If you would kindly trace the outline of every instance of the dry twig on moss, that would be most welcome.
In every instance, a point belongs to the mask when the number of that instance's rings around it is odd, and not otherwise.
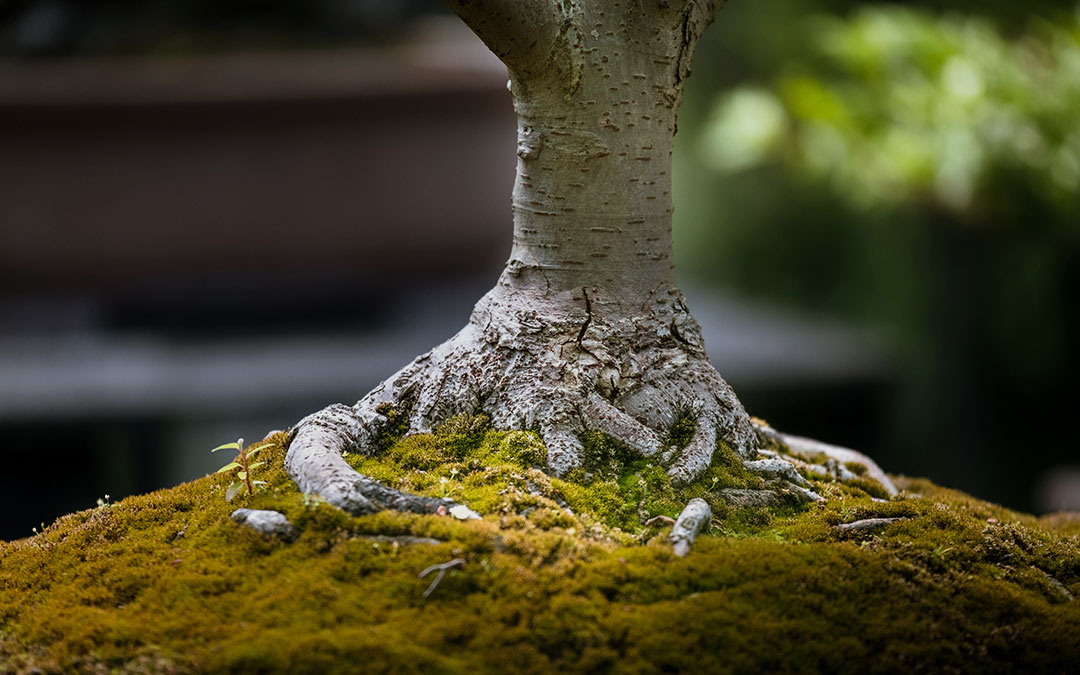
[[[437,570],[437,574],[429,586],[422,595],[425,598],[429,597],[444,577],[448,569],[457,566],[463,566],[466,561],[462,558],[456,558],[444,563],[430,566],[422,571],[417,578],[423,578],[430,573]]]
[[[693,498],[683,510],[675,524],[669,538],[673,542],[675,555],[683,557],[689,553],[691,545],[699,533],[707,529],[711,522],[712,513],[710,507],[703,499]]]

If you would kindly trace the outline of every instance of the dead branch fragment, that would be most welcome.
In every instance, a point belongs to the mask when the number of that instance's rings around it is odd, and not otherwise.
[[[711,508],[703,499],[693,498],[684,508],[674,526],[669,538],[673,542],[675,555],[683,557],[689,553],[692,544],[698,534],[709,526],[712,517]]]
[[[429,597],[441,581],[449,569],[456,566],[464,566],[466,561],[462,558],[456,558],[445,563],[430,566],[422,571],[417,578],[423,578],[433,571],[437,571],[437,574],[429,586],[422,595],[425,598]]]
[[[675,525],[677,521],[675,519],[665,515],[657,515],[645,521],[644,526],[649,527],[660,524],[669,525]]]
[[[882,528],[892,523],[905,519],[900,517],[894,517],[890,518],[873,518],[858,520],[853,522],[836,525],[834,529],[840,532],[871,532]]]

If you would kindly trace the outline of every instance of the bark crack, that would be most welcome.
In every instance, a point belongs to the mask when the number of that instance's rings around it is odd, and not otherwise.
[[[679,342],[689,347],[693,347],[692,343],[682,336],[677,326],[676,320],[672,319],[670,323],[669,328],[671,335]]]
[[[585,300],[586,318],[579,330],[576,340],[577,345],[579,349],[594,358],[598,363],[602,363],[602,359],[588,348],[584,346],[583,341],[593,318],[591,301],[586,288],[582,287],[582,292]]]
[[[582,290],[586,307],[586,318],[579,331],[577,338],[577,343],[580,347],[592,320],[592,314],[591,301],[587,292],[587,288],[583,287]]]
[[[674,84],[675,90],[681,94],[681,89],[685,80],[690,76],[691,69],[690,64],[698,41],[705,30],[714,18],[717,10],[723,3],[712,0],[688,0],[681,13],[680,20],[680,41],[676,55],[675,63]]]
[[[689,75],[689,65],[690,57],[687,52],[691,51],[691,47],[693,43],[693,37],[691,33],[691,27],[692,17],[696,4],[696,0],[690,0],[686,7],[682,13],[680,25],[681,31],[681,35],[679,47],[676,58],[675,86],[679,87],[684,79]]]

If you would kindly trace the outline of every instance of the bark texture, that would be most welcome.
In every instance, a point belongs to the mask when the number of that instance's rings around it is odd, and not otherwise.
[[[267,537],[278,538],[288,541],[292,541],[299,536],[299,531],[292,524],[285,515],[279,512],[270,510],[254,510],[241,508],[231,513],[231,518],[240,525],[246,526]]]
[[[699,533],[708,529],[711,523],[712,513],[708,503],[698,497],[690,501],[681,513],[675,524],[668,539],[673,543],[674,555],[684,557],[688,554],[693,543]]]
[[[579,434],[588,428],[611,435],[645,456],[659,456],[677,482],[691,481],[707,469],[719,440],[747,460],[755,458],[759,437],[739,401],[707,359],[700,331],[676,285],[672,259],[671,153],[677,112],[695,45],[722,3],[705,0],[445,0],[448,4],[507,65],[518,123],[517,174],[513,195],[514,235],[510,258],[494,289],[478,302],[467,326],[452,339],[416,359],[353,406],[332,406],[298,424],[286,466],[305,492],[317,492],[348,511],[363,512],[380,505],[434,511],[439,505],[377,491],[340,458],[342,451],[374,452],[390,411],[407,416],[409,432],[423,432],[455,413],[488,413],[497,428],[537,428],[547,446],[549,470],[561,475],[583,463]],[[685,413],[696,418],[696,431],[688,446],[677,451],[665,444],[671,424]]]

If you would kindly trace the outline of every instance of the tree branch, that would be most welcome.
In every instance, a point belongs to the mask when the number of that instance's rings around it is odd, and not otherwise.
[[[507,66],[513,73],[527,73],[537,66],[542,66],[550,55],[558,37],[562,31],[565,18],[555,0],[444,0],[445,4],[466,23],[469,27]]]
[[[690,76],[690,64],[699,39],[715,18],[717,11],[725,4],[723,0],[683,0],[669,3],[679,11],[682,43],[679,51],[676,74],[678,84]]]

